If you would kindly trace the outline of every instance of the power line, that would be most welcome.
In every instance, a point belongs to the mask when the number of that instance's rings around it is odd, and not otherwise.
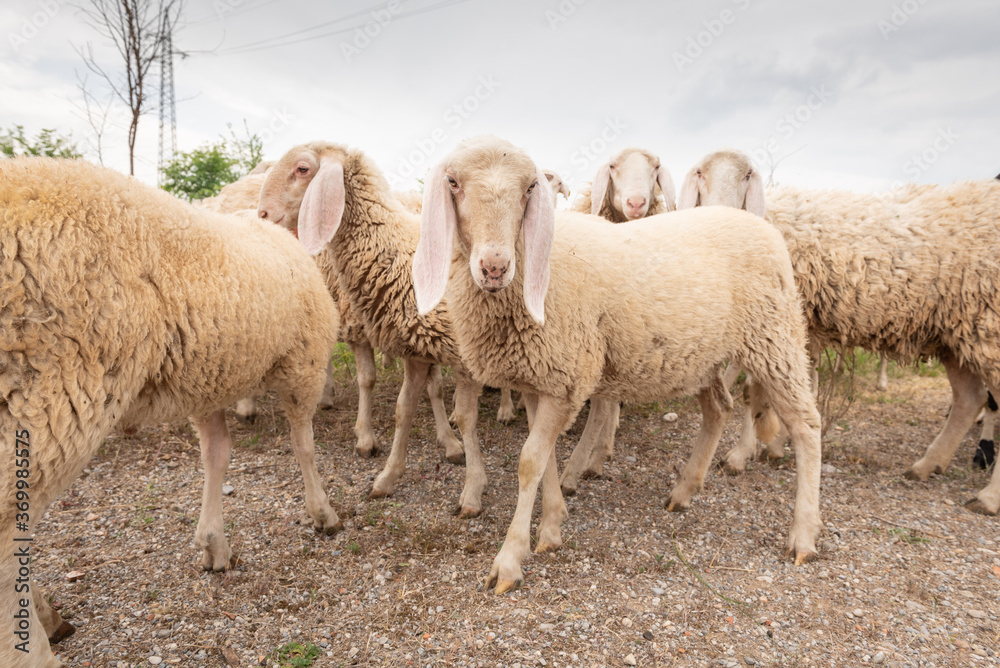
[[[365,14],[383,4],[382,3],[361,12],[332,21],[285,35],[235,47],[218,52],[218,55],[232,55],[246,53],[302,43],[313,40],[352,32],[365,24],[358,24],[339,30],[301,38],[284,42],[267,44],[267,42],[306,32]],[[445,0],[436,4],[421,8],[396,16],[393,20],[395,21],[466,2],[470,0]],[[255,46],[262,43],[262,46]]]

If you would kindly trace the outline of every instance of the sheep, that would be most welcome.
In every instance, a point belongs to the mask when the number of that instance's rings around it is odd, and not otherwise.
[[[766,218],[785,236],[803,300],[814,352],[830,344],[864,348],[906,363],[930,355],[940,359],[946,370],[953,394],[952,408],[942,429],[923,456],[903,474],[908,478],[924,481],[946,469],[954,453],[988,399],[987,389],[996,396],[1000,381],[1000,306],[995,295],[1000,276],[992,250],[1000,240],[1000,182],[991,179],[956,183],[946,187],[911,186],[885,196],[777,187],[767,192]],[[688,175],[680,194],[680,207],[699,201],[706,205],[725,204],[754,210],[755,189],[763,206],[763,190],[741,176],[751,169],[748,158],[736,151],[710,156]],[[1000,477],[995,479],[965,505],[978,513],[995,514],[1000,510]],[[735,470],[741,470],[747,453],[728,454],[727,461]]]
[[[354,430],[357,438],[355,453],[366,458],[375,456],[379,450],[372,422],[374,384],[376,379],[376,370],[373,347],[364,334],[363,327],[357,317],[351,312],[349,301],[341,295],[333,270],[325,272],[331,295],[340,307],[341,339],[350,347],[356,362],[359,403],[358,414]],[[201,205],[218,212],[229,213],[249,209],[256,215],[261,190],[270,167],[274,165],[272,161],[260,164],[248,175],[223,187],[219,195],[202,201]],[[434,366],[429,373],[428,388],[439,441],[444,445],[449,461],[460,462],[463,458],[462,446],[446,422],[443,398],[443,379],[440,369]],[[327,381],[318,407],[331,408],[334,404],[334,378],[331,358],[327,366]],[[252,422],[258,411],[255,397],[246,397],[237,402],[236,413],[240,418]],[[285,219],[273,221],[295,234],[298,210]],[[419,213],[419,205],[413,198],[414,192],[396,193],[407,200],[407,207]]]
[[[627,148],[620,152],[607,163],[600,167],[591,185],[585,186],[571,208],[574,211],[599,215],[616,224],[675,210],[675,188],[668,170],[662,166],[658,157],[645,149]]]
[[[290,234],[254,219],[226,216],[199,209],[110,170],[79,161],[21,158],[0,162],[0,439],[24,462],[6,469],[0,491],[0,588],[11,593],[19,574],[14,548],[29,549],[31,533],[48,505],[78,476],[111,429],[190,416],[200,440],[205,476],[202,510],[194,537],[206,569],[227,568],[232,555],[222,524],[221,488],[231,449],[223,408],[258,387],[276,389],[291,427],[291,442],[305,481],[306,506],[318,531],[333,532],[343,527],[324,491],[316,468],[311,420],[323,386],[325,365],[336,339],[338,315],[315,265]],[[61,622],[34,588],[20,588],[17,602],[6,592],[0,599],[4,620],[35,602],[37,611],[19,637],[11,623],[0,629],[0,666],[59,666],[45,637]],[[18,516],[15,502],[30,496],[30,517]],[[15,643],[26,643],[27,654],[15,650]]]
[[[778,233],[759,219],[743,212],[721,208],[666,214],[624,225],[609,225],[597,217],[570,212],[554,212],[547,181],[524,151],[494,136],[466,140],[431,171],[426,184],[419,245],[412,265],[418,312],[429,313],[446,296],[463,363],[477,381],[526,391],[534,406],[534,420],[520,456],[518,505],[505,539],[485,583],[502,593],[522,581],[521,563],[529,551],[530,515],[540,480],[544,489],[536,552],[543,552],[561,545],[559,525],[566,515],[556,468],[554,443],[589,397],[642,402],[695,392],[702,406],[703,425],[679,484],[671,493],[668,510],[683,510],[702,483],[732,401],[721,380],[721,360],[736,359],[758,375],[756,406],[766,399],[789,426],[796,450],[798,480],[794,518],[787,545],[798,564],[816,555],[815,540],[819,532],[820,419],[809,384],[804,323],[785,244]]]
[[[261,191],[259,215],[268,221],[294,216],[300,240],[323,269],[328,281],[338,280],[341,293],[364,326],[365,335],[379,349],[404,359],[404,380],[397,403],[394,439],[386,465],[374,482],[370,497],[375,498],[390,495],[404,470],[410,427],[416,403],[430,366],[452,365],[456,376],[456,422],[463,438],[466,469],[465,485],[456,510],[461,519],[480,514],[486,476],[475,431],[481,387],[464,371],[451,330],[453,326],[445,306],[424,317],[417,317],[410,268],[419,233],[419,218],[397,202],[378,167],[361,151],[336,144],[317,141],[291,148],[274,165]]]
[[[559,194],[562,194],[568,200],[571,194],[569,187],[565,183],[556,171],[545,169],[543,173],[548,181],[553,195],[553,207],[557,204]]]

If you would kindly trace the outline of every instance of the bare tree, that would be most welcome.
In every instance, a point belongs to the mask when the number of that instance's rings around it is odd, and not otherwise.
[[[80,7],[85,21],[113,44],[124,65],[124,72],[109,72],[98,63],[90,43],[78,51],[88,68],[106,81],[113,95],[126,105],[131,115],[128,132],[130,173],[134,174],[134,154],[139,117],[147,110],[149,98],[146,87],[150,71],[159,56],[165,35],[172,31],[178,21],[183,5],[183,0],[89,0]]]
[[[78,88],[82,97],[82,103],[72,102],[78,115],[86,121],[90,127],[94,137],[90,142],[92,148],[96,153],[99,163],[103,166],[103,139],[108,123],[108,119],[113,99],[108,99],[106,103],[100,103],[88,87],[86,76],[82,77],[77,73]]]
[[[767,156],[767,163],[765,166],[768,170],[768,177],[765,185],[768,188],[777,184],[774,178],[776,170],[780,163],[804,149],[806,145],[802,145],[784,156],[778,157],[768,148],[764,149]]]

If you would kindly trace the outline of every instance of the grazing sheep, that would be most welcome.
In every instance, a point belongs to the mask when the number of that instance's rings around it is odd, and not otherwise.
[[[596,214],[612,222],[619,223],[675,210],[675,192],[674,185],[668,170],[662,166],[658,157],[649,151],[638,148],[627,148],[616,155],[607,163],[600,167],[591,185],[585,186],[572,206],[573,211]]]
[[[906,473],[907,478],[923,480],[946,469],[954,453],[988,399],[987,389],[996,396],[1000,381],[1000,308],[997,293],[1000,276],[993,249],[1000,243],[1000,182],[991,179],[956,183],[949,186],[910,186],[888,197],[840,192],[774,188],[767,193],[767,218],[785,237],[804,304],[814,352],[830,344],[865,348],[903,362],[938,356],[946,370],[953,394],[952,408],[943,428],[924,454]],[[699,198],[703,204],[739,205],[751,200],[742,181],[720,176],[706,163],[686,180],[679,199],[682,207]],[[1000,507],[1000,479],[995,475],[992,483],[966,505],[977,513],[996,514]],[[709,156],[721,174],[739,175],[751,165],[742,153]],[[731,452],[726,461],[741,471],[742,461]]]
[[[456,372],[456,422],[464,441],[464,451],[449,426],[448,433],[457,443],[446,452],[450,461],[466,463],[466,480],[457,511],[462,518],[479,515],[485,478],[476,431],[481,386],[470,379],[463,369],[451,331],[452,324],[445,306],[421,318],[416,312],[410,268],[419,235],[419,217],[406,210],[396,199],[377,166],[359,150],[324,142],[313,142],[290,149],[272,169],[261,193],[259,215],[267,220],[296,215],[300,241],[316,258],[330,282],[335,276],[341,292],[364,327],[367,338],[381,350],[404,359],[404,380],[397,403],[394,439],[385,468],[374,482],[371,497],[388,496],[405,470],[406,449],[417,400],[431,366],[450,365]]]
[[[518,508],[486,582],[502,593],[522,580],[521,564],[529,551],[530,516],[539,481],[543,484],[542,518],[539,525],[537,552],[560,546],[560,523],[567,513],[559,488],[554,445],[589,396],[628,401],[655,401],[683,394],[696,394],[703,410],[703,427],[667,508],[684,509],[702,483],[732,401],[721,382],[721,361],[735,358],[758,377],[756,407],[768,401],[789,427],[796,448],[798,481],[793,525],[786,545],[798,564],[814,555],[819,526],[820,419],[810,390],[804,324],[786,248],[779,234],[759,219],[739,211],[719,208],[659,216],[625,225],[609,225],[593,216],[553,211],[547,180],[523,151],[492,136],[465,141],[433,170],[427,181],[419,245],[412,265],[419,312],[429,312],[447,295],[463,362],[477,381],[524,390],[536,404],[533,424],[520,456]]]
[[[14,547],[23,548],[47,506],[76,478],[114,426],[131,427],[190,416],[200,440],[205,476],[202,511],[194,538],[205,568],[220,570],[229,566],[231,551],[223,528],[221,488],[231,449],[223,408],[258,388],[276,389],[291,427],[291,442],[304,476],[307,508],[317,529],[332,532],[343,526],[329,503],[316,468],[311,420],[323,386],[325,364],[335,343],[338,315],[317,269],[292,236],[253,218],[225,216],[194,208],[161,191],[105,169],[79,161],[21,158],[0,162],[0,439],[24,462],[4,469],[0,494],[0,607],[5,621],[36,600],[39,614],[30,619],[24,636],[15,636],[15,625],[5,622],[0,630],[0,666],[58,666],[39,623],[55,634],[58,619],[37,591],[17,589],[23,598],[11,597],[19,571]],[[30,494],[30,517],[19,516],[15,502]],[[14,649],[15,644],[30,639],[26,654]]]

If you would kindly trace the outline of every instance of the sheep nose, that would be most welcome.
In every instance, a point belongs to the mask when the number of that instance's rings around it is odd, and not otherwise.
[[[626,202],[628,209],[632,211],[638,211],[642,209],[646,205],[647,201],[647,197],[629,197]]]
[[[509,259],[504,262],[498,258],[491,260],[480,259],[480,264],[481,270],[484,278],[490,280],[498,280],[502,278],[508,269],[510,265]]]
[[[269,213],[267,210],[261,209],[258,212],[259,219],[260,218],[265,220],[269,218]]]

